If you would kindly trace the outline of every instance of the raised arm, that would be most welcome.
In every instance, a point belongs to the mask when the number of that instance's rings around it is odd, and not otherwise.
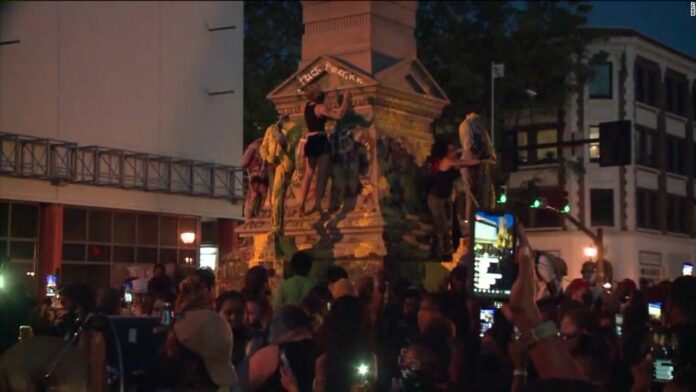
[[[337,121],[342,119],[346,112],[348,108],[348,104],[350,103],[350,95],[348,91],[343,92],[343,100],[341,105],[339,108],[329,109],[323,105],[317,106],[317,113],[323,116]]]
[[[254,155],[259,149],[262,139],[260,138],[253,141],[245,150],[240,162],[240,166],[247,167],[252,159]]]
[[[462,167],[466,167],[475,166],[485,162],[478,159],[452,159],[444,158],[441,164],[441,169],[446,170],[452,167],[458,168]]]
[[[535,302],[536,282],[536,277],[533,258],[531,257],[532,251],[527,239],[523,226],[518,224],[520,244],[517,257],[519,270],[518,277],[512,288],[510,304],[514,322],[522,334],[521,340],[525,341],[542,322],[541,314]],[[552,336],[542,337],[529,347],[529,356],[535,367],[541,379],[549,379],[553,378],[569,380],[579,380],[583,379],[581,372],[564,346],[557,334]]]

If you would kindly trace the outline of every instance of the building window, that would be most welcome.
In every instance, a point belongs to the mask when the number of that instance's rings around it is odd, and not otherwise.
[[[527,132],[518,132],[517,139],[518,147],[525,147],[529,146],[529,140]],[[525,164],[529,162],[529,155],[527,150],[520,149],[518,152],[518,162],[521,164]]]
[[[640,228],[658,230],[658,217],[657,212],[658,208],[657,201],[657,191],[640,188],[637,188],[636,199],[636,218],[637,226]]]
[[[657,152],[656,143],[657,139],[656,135],[656,131],[636,124],[636,161],[638,164],[654,168],[658,168],[657,157],[656,150]]]
[[[518,147],[523,148],[518,151],[518,161],[521,165],[528,164],[540,164],[558,162],[559,150],[557,146],[536,148],[536,146],[544,144],[552,144],[558,142],[558,129],[544,127],[542,128],[520,130],[517,134],[517,139]]]
[[[668,207],[668,216],[667,223],[669,232],[680,233],[688,233],[687,208],[687,201],[686,197],[669,194],[667,195]]]
[[[124,263],[180,263],[195,264],[197,259],[196,250],[198,241],[190,245],[183,244],[179,237],[180,233],[188,231],[197,233],[198,222],[197,218],[96,209],[74,208],[65,208],[63,226],[64,235],[63,248],[63,259],[68,267],[62,276],[62,283],[77,282],[92,284],[94,282],[80,279],[93,273],[101,280],[105,270],[113,285],[118,278],[114,274],[108,275],[109,268],[113,270],[124,270]]]
[[[4,202],[0,202],[0,256],[8,257],[13,261],[34,261],[35,257],[35,248],[38,237],[39,217],[39,205],[24,203]]]
[[[659,66],[656,64],[640,58],[636,60],[634,67],[634,77],[635,97],[636,101],[641,102],[656,107],[657,105],[658,90],[659,84]]]
[[[669,70],[666,73],[665,81],[666,97],[666,107],[667,111],[684,117],[686,116],[686,106],[688,86],[686,77],[673,71]]]
[[[591,226],[614,226],[614,196],[613,189],[590,189],[591,215]]]
[[[600,147],[599,142],[590,143],[589,147],[590,161],[593,162],[599,162],[600,156]],[[599,139],[599,126],[590,126],[589,131],[589,139]]]
[[[665,156],[667,165],[666,170],[669,172],[682,175],[686,175],[686,154],[687,144],[686,139],[670,135],[666,135],[665,152]]]
[[[590,98],[612,98],[613,67],[611,62],[605,62],[603,63],[591,65],[593,76],[589,86],[589,94]]]

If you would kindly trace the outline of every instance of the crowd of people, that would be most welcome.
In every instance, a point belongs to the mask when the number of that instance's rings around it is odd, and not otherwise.
[[[290,276],[271,290],[268,270],[260,266],[249,269],[239,290],[217,292],[214,273],[208,269],[200,269],[176,283],[158,265],[139,306],[126,308],[120,291],[108,288],[95,295],[86,285],[67,285],[61,289],[62,313],[49,317],[44,303],[34,325],[36,333],[66,334],[73,330],[95,310],[102,314],[159,316],[170,307],[174,310],[170,322],[165,322],[163,346],[158,349],[158,387],[162,390],[300,391],[604,391],[696,391],[696,277],[687,276],[653,287],[639,289],[630,279],[600,288],[586,279],[577,279],[562,292],[539,299],[534,255],[522,230],[517,257],[519,272],[508,302],[491,304],[467,294],[467,270],[463,265],[454,268],[439,292],[427,292],[420,284],[381,274],[349,279],[347,271],[337,265],[329,268],[320,282],[308,277],[314,262],[309,252],[297,252],[290,261]],[[655,366],[664,366],[669,360],[671,380],[655,381]],[[483,329],[479,309],[494,308],[492,322]],[[662,318],[650,318],[647,303],[661,303]]]

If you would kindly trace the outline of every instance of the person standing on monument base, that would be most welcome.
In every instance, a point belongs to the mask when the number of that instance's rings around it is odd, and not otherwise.
[[[461,160],[457,158],[457,154],[454,144],[450,142],[439,140],[433,146],[431,155],[432,163],[430,175],[430,185],[427,203],[433,218],[433,247],[435,258],[450,259],[453,252],[451,235],[452,229],[453,208],[452,195],[455,181],[460,175],[459,168],[478,165],[483,161],[476,159]]]
[[[325,130],[326,119],[341,120],[347,111],[350,98],[348,91],[343,92],[341,107],[332,109],[325,106],[325,94],[317,87],[307,89],[305,94],[308,101],[304,109],[304,117],[307,128],[307,140],[304,148],[305,168],[302,185],[301,201],[299,213],[301,217],[306,213],[321,212],[321,203],[326,187],[330,162],[330,143]],[[311,182],[316,171],[317,175],[316,197],[314,205],[310,211],[305,212],[305,205]]]

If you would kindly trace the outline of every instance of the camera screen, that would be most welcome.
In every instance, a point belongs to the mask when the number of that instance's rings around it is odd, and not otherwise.
[[[473,279],[472,290],[474,295],[479,297],[500,298],[509,298],[512,285],[516,279],[517,271],[515,260],[515,218],[512,213],[500,212],[476,211],[472,224],[472,231],[474,240],[470,246],[470,250],[474,255],[473,271],[471,275]]]
[[[693,264],[689,263],[684,263],[682,269],[682,275],[685,276],[692,276],[693,274]]]
[[[493,326],[494,318],[494,309],[480,309],[480,336],[483,337],[486,331],[487,331]]]
[[[615,322],[616,332],[618,336],[621,336],[622,334],[623,319],[623,315],[621,314],[616,314],[615,317]]]
[[[47,275],[46,278],[46,295],[49,296],[55,296],[57,293],[56,276],[54,275]]]
[[[667,382],[673,380],[673,365],[671,360],[667,359],[655,359],[654,364],[654,380],[659,381]]]
[[[652,320],[659,321],[661,320],[661,303],[659,302],[650,302],[648,305],[648,312],[649,316]]]

